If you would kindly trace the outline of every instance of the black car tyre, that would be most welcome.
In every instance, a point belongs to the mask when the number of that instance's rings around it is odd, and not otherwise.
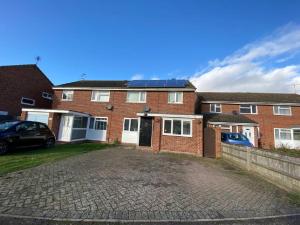
[[[48,148],[54,147],[55,143],[55,139],[51,138],[48,138],[45,142],[45,147]]]
[[[9,148],[8,144],[6,142],[2,141],[0,141],[0,155],[6,154],[8,152]]]

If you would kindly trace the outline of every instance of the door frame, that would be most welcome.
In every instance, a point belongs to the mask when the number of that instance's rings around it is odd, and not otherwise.
[[[140,122],[139,123],[139,128],[138,143],[139,147],[140,145],[140,134],[141,130],[140,129],[141,121],[143,117],[145,118],[151,118],[151,141],[150,146],[141,146],[144,147],[152,147],[153,145],[153,137],[152,139],[153,135],[154,121],[154,117],[143,116],[141,117],[139,117]]]
[[[139,140],[140,128],[140,124],[141,118],[139,117],[125,117],[123,118],[122,127],[122,132],[121,139],[121,143],[130,144],[140,145],[139,144]],[[123,142],[123,138],[124,128],[125,120],[128,119],[130,120],[133,119],[137,119],[138,121],[138,127],[137,134],[138,132],[137,138],[137,142],[135,143],[131,143]],[[131,121],[130,122],[129,128],[130,130]],[[125,131],[128,132],[133,132],[131,131]]]
[[[248,128],[250,128],[251,132],[253,135],[254,136],[250,139],[252,140],[248,140],[254,145],[252,146],[256,146],[255,141],[255,127],[251,126],[243,126],[242,130],[243,132],[242,133],[246,136],[244,133],[244,130]],[[252,141],[253,138],[253,143]]]

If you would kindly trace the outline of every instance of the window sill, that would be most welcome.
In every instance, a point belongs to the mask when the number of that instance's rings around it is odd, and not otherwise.
[[[192,135],[186,135],[172,134],[168,134],[164,133],[161,135],[168,136],[181,137],[192,137]]]
[[[62,100],[60,101],[69,102],[74,100],[72,100],[60,99]]]
[[[177,105],[182,105],[184,103],[182,102],[175,103],[177,102],[174,103],[168,102],[168,104]]]

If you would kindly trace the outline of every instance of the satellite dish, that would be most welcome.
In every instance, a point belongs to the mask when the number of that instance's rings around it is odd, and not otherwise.
[[[110,104],[106,106],[106,109],[111,110],[113,109],[113,106]]]
[[[147,106],[145,106],[143,111],[145,112],[149,112],[150,110],[151,109]]]

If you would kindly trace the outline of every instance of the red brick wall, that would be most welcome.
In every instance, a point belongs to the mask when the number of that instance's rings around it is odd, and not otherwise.
[[[221,129],[219,128],[206,127],[205,129],[204,127],[204,137],[203,135],[204,141],[204,156],[207,157],[216,158],[220,158],[221,156]]]
[[[137,113],[139,112],[143,112],[144,107],[147,106],[151,108],[151,112],[160,113],[189,114],[193,114],[194,110],[196,95],[194,92],[184,92],[183,97],[183,104],[168,104],[168,92],[155,92],[151,91],[147,92],[146,103],[126,103],[127,91],[110,91],[110,103],[91,102],[91,91],[84,90],[80,91],[78,90],[74,91],[73,101],[61,101],[62,91],[60,90],[55,90],[53,105],[53,109],[58,109],[71,110],[88,113],[94,116],[104,117],[108,117],[107,137],[109,142],[112,142],[116,140],[121,141],[123,126],[123,120],[125,117],[130,118],[138,118]],[[113,110],[107,110],[106,107],[109,104],[113,105]]]
[[[260,134],[259,146],[263,148],[272,148],[274,145],[274,128],[288,128],[296,125],[300,125],[300,107],[292,106],[292,116],[283,116],[273,115],[273,106],[267,105],[258,105],[257,110],[258,114],[242,114],[259,124]],[[226,113],[239,112],[239,105],[231,104],[222,104],[222,113]],[[203,113],[205,112],[209,112],[209,104],[203,103],[201,107]]]
[[[179,152],[189,153],[196,154],[200,156],[203,156],[203,128],[202,119],[194,119],[192,123],[192,137],[172,136],[167,135],[163,135],[161,130],[160,133],[162,134],[161,138],[161,142],[160,146],[161,150]]]
[[[52,94],[52,88],[51,83],[36,66],[18,66],[14,67],[0,67],[0,88],[1,92],[0,97],[0,111],[8,111],[9,114],[13,116],[20,116],[22,107],[27,108],[51,108],[52,101],[42,98],[42,92],[44,91]],[[35,106],[21,105],[21,98],[23,97],[31,98],[35,100]]]

